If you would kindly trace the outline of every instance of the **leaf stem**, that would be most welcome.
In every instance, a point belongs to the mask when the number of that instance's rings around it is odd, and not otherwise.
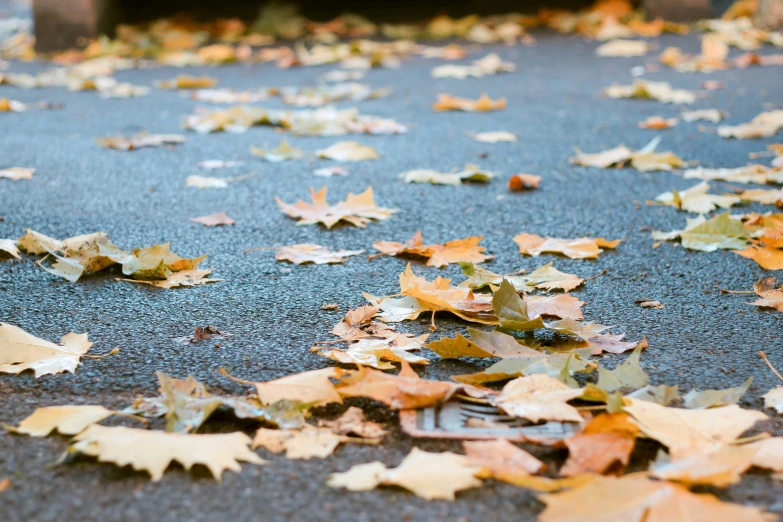
[[[782,382],[783,380],[783,376],[772,364],[769,360],[766,355],[763,351],[759,351],[758,354],[766,363],[777,377],[781,379]]]

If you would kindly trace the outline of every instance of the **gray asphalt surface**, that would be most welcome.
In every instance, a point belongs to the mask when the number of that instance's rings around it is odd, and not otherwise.
[[[781,314],[748,306],[749,296],[720,294],[720,289],[746,290],[767,271],[729,252],[697,253],[667,243],[653,250],[650,229],[681,229],[687,214],[643,203],[662,192],[696,184],[675,174],[579,168],[568,164],[574,146],[591,153],[624,143],[637,149],[660,134],[660,147],[707,167],[737,167],[774,140],[725,141],[686,122],[662,132],[637,129],[637,123],[650,115],[676,116],[680,108],[655,102],[601,98],[599,91],[613,82],[631,83],[630,68],[656,58],[594,58],[595,43],[543,32],[536,47],[487,47],[469,57],[475,59],[492,50],[518,64],[518,72],[475,80],[431,80],[430,71],[437,61],[412,58],[398,70],[372,70],[366,82],[395,89],[389,98],[357,104],[362,112],[392,117],[411,126],[408,135],[347,137],[378,148],[381,159],[348,165],[349,177],[318,178],[312,168],[334,164],[324,160],[267,164],[249,154],[249,146],[277,145],[284,135],[270,128],[254,128],[244,134],[187,135],[187,143],[175,147],[122,152],[100,148],[93,137],[146,130],[153,133],[180,133],[180,120],[198,104],[173,92],[156,91],[144,98],[101,100],[94,93],[0,87],[0,95],[32,103],[41,100],[64,103],[64,109],[1,115],[2,166],[35,167],[33,181],[0,181],[0,237],[16,238],[28,227],[58,238],[102,230],[120,247],[133,248],[167,241],[183,257],[210,253],[205,263],[223,283],[166,291],[115,281],[113,271],[70,284],[35,267],[33,258],[0,261],[0,319],[52,341],[71,331],[88,332],[96,354],[120,347],[120,355],[83,361],[77,372],[34,379],[32,375],[0,376],[3,423],[15,424],[42,405],[94,403],[121,408],[138,395],[156,395],[155,370],[183,378],[190,373],[219,393],[243,393],[249,390],[218,375],[219,366],[246,380],[266,380],[331,364],[308,351],[348,309],[363,304],[362,292],[394,294],[406,260],[353,258],[336,266],[295,266],[275,262],[273,250],[243,254],[243,249],[311,242],[335,248],[369,249],[375,240],[404,240],[421,228],[425,241],[441,242],[479,234],[495,260],[485,266],[499,273],[532,268],[553,260],[559,269],[587,276],[608,272],[574,293],[585,301],[585,317],[627,332],[629,339],[650,339],[641,361],[653,384],[679,385],[681,390],[734,387],[751,375],[755,381],[740,405],[761,409],[761,395],[779,383],[755,354],[761,348],[782,368]],[[261,451],[272,464],[262,468],[247,465],[216,484],[203,469],[188,473],[174,466],[159,484],[151,483],[147,475],[81,458],[62,466],[48,467],[67,446],[60,436],[37,439],[0,432],[0,475],[12,478],[12,488],[0,495],[3,521],[320,520],[490,521],[533,520],[542,507],[533,493],[494,481],[459,494],[455,502],[425,501],[396,488],[356,494],[325,487],[327,474],[377,459],[395,466],[414,445],[430,451],[461,451],[458,442],[413,440],[398,430],[396,414],[369,402],[362,402],[371,418],[389,423],[392,434],[382,446],[343,445],[327,460],[293,461]],[[692,107],[725,109],[732,124],[747,121],[764,109],[783,105],[783,69],[771,67],[693,75],[663,70],[645,77],[696,90],[707,79],[726,81],[727,89],[707,93]],[[399,214],[366,228],[301,226],[278,211],[274,195],[291,202],[326,184],[331,202],[372,185],[379,205],[402,209]],[[552,256],[521,258],[511,238],[522,231],[557,237],[600,236],[625,239],[618,249],[592,261],[573,261]],[[279,70],[272,65],[234,65],[183,71],[217,76],[225,88],[310,84],[330,67]],[[413,168],[449,169],[473,162],[502,175],[490,184],[447,187],[402,183],[397,174]],[[778,486],[765,474],[750,473],[739,485],[717,492],[721,498],[783,513]],[[435,113],[430,107],[438,92],[474,97],[483,92],[508,98],[507,110],[483,114]],[[187,175],[202,174],[196,162],[209,159],[242,159],[246,166],[215,173],[219,176],[259,173],[224,190],[199,190],[184,186]],[[434,380],[478,370],[486,364],[474,361],[445,362],[434,359],[420,374]],[[182,348],[175,340],[207,324],[232,334],[216,348],[209,341]],[[518,171],[539,174],[544,178],[537,191],[508,194],[504,180]],[[173,68],[118,72],[119,79],[147,85],[183,72]],[[466,135],[466,131],[508,130],[520,136],[516,144],[479,144]],[[204,228],[188,219],[225,210],[238,222],[234,227]],[[219,416],[204,426],[204,433],[253,428]],[[435,338],[465,331],[465,322],[441,316]],[[338,138],[287,137],[309,152],[336,142]],[[657,43],[697,51],[697,37],[666,36]],[[461,278],[457,266],[441,270],[413,263],[417,274]],[[563,458],[562,451],[525,447],[550,463]],[[427,332],[428,317],[399,326],[404,331]],[[663,310],[639,309],[636,299],[656,299],[666,306]],[[763,427],[783,435],[780,416]],[[39,64],[12,64],[11,71],[38,70]],[[340,303],[340,312],[320,310],[324,303]],[[606,356],[602,362],[613,366],[625,356]],[[322,417],[338,415],[341,407],[321,410]]]

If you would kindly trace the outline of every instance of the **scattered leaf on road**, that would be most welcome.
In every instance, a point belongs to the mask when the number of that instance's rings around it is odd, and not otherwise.
[[[347,257],[354,256],[363,253],[363,250],[346,251],[341,249],[338,251],[331,251],[326,247],[314,244],[298,244],[278,248],[274,259],[281,261],[288,261],[298,265],[307,263],[322,264],[328,264],[343,263]]]
[[[276,197],[275,199],[280,207],[282,212],[298,220],[297,225],[307,225],[320,223],[329,229],[340,221],[345,221],[357,227],[363,228],[373,219],[383,221],[399,210],[376,206],[373,196],[373,192],[371,187],[361,194],[356,195],[349,193],[345,201],[342,201],[335,205],[329,206],[326,201],[327,188],[325,187],[318,191],[310,188],[312,203],[307,203],[301,200],[294,204],[288,204]]]
[[[233,225],[236,223],[234,219],[230,218],[225,211],[214,214],[190,219],[191,222],[199,223],[205,226],[210,227],[224,225]]]
[[[0,373],[17,374],[29,369],[34,371],[36,378],[49,374],[54,374],[66,372],[74,373],[80,362],[80,358],[87,353],[93,343],[87,341],[87,334],[77,334],[72,332],[62,337],[59,345],[36,337],[15,326],[5,323],[0,323]]]

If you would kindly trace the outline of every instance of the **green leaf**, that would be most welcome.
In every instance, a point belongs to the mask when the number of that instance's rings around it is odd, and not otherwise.
[[[452,379],[458,382],[475,385],[512,379],[517,377],[535,374],[545,374],[555,378],[562,379],[565,374],[570,378],[572,373],[590,371],[590,362],[583,360],[580,356],[572,354],[542,354],[536,356],[524,357],[516,357],[502,360],[485,369],[484,371],[471,374],[453,376]],[[563,369],[567,366],[567,370]]]
[[[754,380],[749,377],[742,385],[738,387],[719,390],[706,390],[699,392],[692,390],[684,396],[685,407],[691,409],[702,409],[737,404],[740,399],[747,391]]]
[[[469,278],[460,285],[467,286],[475,290],[481,289],[490,286],[499,286],[505,277],[514,287],[517,291],[530,292],[536,288],[530,284],[525,276],[516,274],[506,275],[498,274],[479,266],[464,262],[460,264],[463,274]]]
[[[640,355],[642,348],[640,345],[632,353],[623,363],[613,370],[608,370],[600,366],[598,369],[598,381],[597,386],[608,392],[611,392],[622,389],[638,389],[647,385],[649,378],[639,365]]]
[[[492,307],[501,327],[513,330],[522,331],[528,331],[545,327],[541,317],[531,320],[529,317],[526,304],[518,294],[513,284],[504,278],[500,285],[499,289],[494,293],[492,301]]]
[[[628,395],[629,398],[641,400],[658,404],[662,406],[667,406],[676,400],[681,399],[677,386],[670,386],[666,385],[652,386],[648,385]]]

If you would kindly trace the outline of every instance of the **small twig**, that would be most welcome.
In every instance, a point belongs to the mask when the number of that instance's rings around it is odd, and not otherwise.
[[[275,250],[280,247],[258,247],[254,248],[243,250],[243,254],[246,254],[251,252],[260,251],[264,251]]]
[[[738,439],[737,439],[731,443],[738,445],[745,444],[768,438],[772,436],[767,432],[763,432],[758,434]]]
[[[605,405],[595,405],[593,406],[576,406],[576,409],[580,411],[591,411],[600,410],[604,410],[608,407]]]
[[[751,295],[755,293],[754,291],[734,291],[723,289],[719,291],[723,294],[745,295]]]
[[[777,377],[781,379],[783,382],[783,375],[781,375],[778,371],[772,364],[769,360],[766,355],[763,351],[759,351],[758,354],[766,363]]]
[[[237,378],[228,373],[228,371],[224,368],[219,368],[218,371],[221,374],[225,376],[231,380],[238,383],[250,385],[255,385],[256,383],[252,381],[249,381]]]
[[[144,418],[137,415],[132,414],[119,411],[113,411],[112,415],[117,416],[119,416],[128,418],[136,420],[141,422],[148,425],[149,421],[148,420]]]
[[[599,277],[609,272],[607,271],[609,270],[605,269],[603,271],[596,275],[590,277],[584,278],[584,281],[586,281],[598,278]]]

